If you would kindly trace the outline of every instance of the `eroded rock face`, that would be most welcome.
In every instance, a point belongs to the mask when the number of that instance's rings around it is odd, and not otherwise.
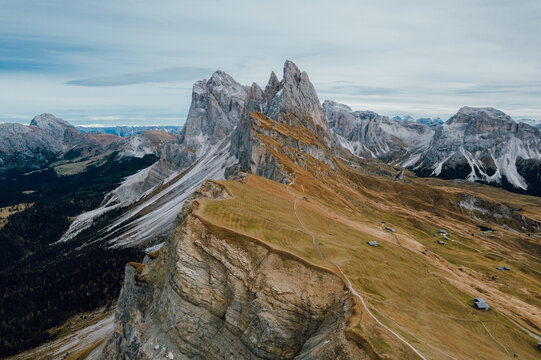
[[[371,158],[377,158],[384,161],[398,161],[405,158],[409,154],[414,154],[426,147],[434,135],[434,131],[429,126],[411,122],[397,121],[370,111],[354,111],[346,105],[326,100],[323,104],[323,112],[333,132],[333,136],[336,144],[348,150],[355,155]]]
[[[287,60],[284,65],[284,74],[279,86],[279,91],[276,92],[276,81],[272,74],[269,83],[267,97],[268,99],[272,93],[274,95],[268,105],[264,114],[273,119],[287,120],[283,115],[289,113],[302,122],[307,127],[316,132],[328,133],[328,125],[325,119],[318,96],[306,72],[301,72],[293,62]],[[314,125],[320,128],[314,128]]]
[[[485,221],[492,222],[514,230],[531,232],[535,233],[541,231],[541,223],[526,217],[515,210],[503,204],[486,200],[486,199],[473,195],[466,195],[465,193],[459,203],[460,211],[468,216]]]
[[[202,80],[195,83],[193,88],[192,97],[192,102],[186,122],[179,136],[180,143],[185,147],[193,149],[197,151],[205,151],[209,147],[219,142],[229,135],[240,121],[244,108],[244,103],[248,88],[239,84],[229,75],[222,71],[216,71],[209,80]]]
[[[231,152],[239,161],[238,170],[250,173],[283,183],[290,183],[295,176],[283,166],[265,143],[261,139],[261,135],[278,143],[292,153],[299,152],[307,154],[334,167],[329,155],[329,151],[331,144],[331,136],[317,94],[306,73],[299,70],[295,64],[287,60],[284,65],[282,82],[278,80],[273,71],[264,92],[254,83],[247,95],[242,119],[233,133],[231,143]],[[261,126],[261,119],[269,119],[278,124],[286,125],[298,133],[309,132],[315,140],[310,144],[304,143],[293,138],[285,136],[271,127]]]
[[[355,304],[354,298],[338,276],[326,270],[317,268],[292,255],[274,250],[254,239],[230,233],[206,223],[194,213],[198,205],[196,198],[204,197],[221,198],[228,196],[224,189],[212,182],[206,182],[185,206],[173,235],[162,249],[158,258],[147,265],[127,266],[125,283],[118,302],[114,339],[110,340],[102,357],[108,359],[155,359],[171,352],[175,359],[307,359],[320,358],[363,359],[367,357],[362,349],[346,339],[344,331]]]
[[[192,148],[183,146],[176,143],[172,143],[165,145],[161,152],[161,159],[167,160],[175,165],[180,168],[186,168],[193,164],[197,159],[196,150]]]
[[[242,119],[232,136],[230,153],[238,159],[238,166],[234,167],[238,171],[232,171],[230,175],[234,175],[239,171],[247,172],[283,183],[290,183],[293,179],[293,174],[288,173],[284,168],[277,160],[275,156],[270,153],[265,145],[261,140],[258,135],[262,128],[258,120],[252,116],[253,112],[260,112],[265,105],[265,100],[268,95],[267,91],[272,91],[272,85],[267,85],[265,94],[254,82],[245,100],[245,106]],[[268,84],[272,84],[273,74]]]

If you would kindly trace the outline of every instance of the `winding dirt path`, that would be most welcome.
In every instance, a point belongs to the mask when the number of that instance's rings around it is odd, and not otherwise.
[[[398,334],[384,324],[375,317],[369,308],[366,304],[364,299],[353,287],[350,281],[342,270],[338,264],[328,261],[323,254],[317,242],[315,234],[308,229],[304,224],[299,216],[297,212],[297,195],[292,192],[289,187],[294,181],[287,185],[286,184],[286,189],[294,198],[294,212],[297,219],[300,224],[305,231],[312,237],[312,241],[320,256],[323,261],[331,264],[339,270],[345,280],[349,290],[351,291],[353,295],[359,299],[362,305],[367,312],[377,323],[399,339],[402,342],[418,355],[421,359],[426,360],[426,358],[411,344]],[[303,193],[305,189],[302,187]]]

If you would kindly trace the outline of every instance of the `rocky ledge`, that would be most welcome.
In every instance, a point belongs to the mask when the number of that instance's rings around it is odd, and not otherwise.
[[[347,323],[355,308],[355,298],[335,273],[311,264],[291,254],[274,249],[259,240],[238,234],[209,223],[197,213],[201,198],[221,199],[229,196],[223,187],[211,181],[206,181],[185,205],[173,234],[157,256],[148,256],[142,264],[131,264],[126,267],[126,279],[118,303],[114,336],[109,340],[102,355],[105,359],[153,359],[157,358],[184,359],[312,359],[316,358],[367,359],[365,351],[354,342],[346,339]]]

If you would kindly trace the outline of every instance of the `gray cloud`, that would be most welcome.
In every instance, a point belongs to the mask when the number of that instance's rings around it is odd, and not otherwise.
[[[541,96],[541,80],[536,82],[529,82],[518,84],[495,83],[493,84],[479,84],[468,86],[464,88],[456,90],[455,93],[459,95],[481,95],[500,94],[504,94],[533,95]]]
[[[151,119],[161,113],[185,115],[190,107],[190,88],[195,80],[209,77],[214,70],[222,69],[244,84],[265,84],[272,69],[279,75],[284,59],[290,59],[309,74],[322,100],[331,99],[386,114],[411,113],[428,116],[447,116],[464,104],[497,107],[516,117],[541,118],[540,88],[541,76],[541,6],[539,0],[507,1],[503,0],[407,1],[340,0],[334,1],[311,0],[260,2],[233,0],[226,3],[214,0],[194,1],[157,0],[153,2],[127,0],[86,2],[63,0],[33,0],[1,1],[0,16],[0,109],[6,113],[29,118],[36,113],[55,112],[68,119],[91,110],[92,116],[123,115],[131,118],[133,108]]]
[[[149,72],[134,73],[120,74],[111,76],[99,77],[67,81],[65,84],[77,86],[87,86],[91,87],[100,86],[118,86],[149,83],[156,83],[182,81],[193,81],[206,76],[213,71],[211,69],[194,67],[175,67]]]
[[[321,94],[327,94],[331,95],[335,94],[356,95],[384,96],[389,95],[397,95],[401,93],[399,89],[387,87],[369,86],[365,86],[353,84],[345,82],[333,82],[335,83],[316,84],[317,88]]]

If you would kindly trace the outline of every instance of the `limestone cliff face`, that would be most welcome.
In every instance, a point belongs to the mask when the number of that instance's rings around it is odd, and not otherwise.
[[[222,140],[230,134],[239,122],[243,111],[247,88],[238,83],[229,75],[222,71],[216,71],[209,80],[202,80],[195,83],[193,88],[191,105],[185,125],[179,135],[179,141],[183,146],[204,152],[208,146],[212,146]]]
[[[288,171],[279,163],[277,158],[273,154],[269,152],[266,146],[260,138],[258,134],[263,130],[259,121],[251,115],[255,112],[259,112],[264,105],[264,99],[268,97],[267,91],[274,91],[272,87],[267,86],[266,93],[262,92],[258,85],[254,83],[251,88],[246,98],[244,112],[241,121],[232,136],[230,152],[238,159],[238,164],[232,172],[233,174],[238,172],[238,170],[251,173],[284,183],[290,183],[293,179],[293,174]],[[268,84],[271,84],[273,78],[274,72]]]
[[[155,260],[127,266],[125,283],[118,302],[115,333],[103,353],[104,359],[151,359],[168,357],[176,359],[323,359],[363,359],[368,358],[362,349],[345,337],[346,324],[354,309],[355,299],[339,277],[330,271],[316,267],[290,254],[275,250],[258,240],[235,234],[207,223],[197,215],[198,198],[207,197],[220,199],[229,196],[221,186],[209,181],[205,183],[185,205],[173,234]]]
[[[346,105],[327,100],[323,104],[323,112],[332,130],[335,143],[356,155],[368,158],[377,158],[386,162],[398,161],[412,153],[420,152],[431,140],[435,132],[428,126],[416,123],[404,121],[397,121],[370,111],[354,111]]]
[[[278,119],[287,113],[291,114],[300,121],[307,127],[315,131],[323,134],[327,134],[329,130],[328,125],[323,113],[322,107],[314,87],[305,71],[301,72],[297,66],[292,62],[288,60],[284,63],[283,79],[280,83],[278,92],[274,92],[275,87],[275,76],[270,78],[268,88],[274,95],[266,109],[266,115],[274,119]],[[282,120],[287,122],[287,119]]]
[[[437,129],[428,149],[412,165],[420,175],[438,176],[445,179],[454,178],[464,178],[468,180],[499,184],[505,187],[508,183],[514,188],[538,194],[540,188],[536,178],[533,174],[539,174],[541,167],[541,130],[523,123],[516,123],[512,118],[501,111],[493,108],[481,108],[463,107],[442,126]],[[530,169],[526,169],[519,165],[525,160],[529,160],[531,165]]]
[[[283,183],[289,183],[293,180],[294,176],[278,159],[271,146],[263,141],[262,136],[290,154],[303,153],[333,166],[329,153],[331,145],[331,136],[316,93],[306,73],[299,70],[295,64],[287,60],[284,65],[282,82],[278,80],[273,71],[264,92],[255,82],[250,88],[245,99],[242,118],[232,135],[230,153],[236,157],[239,162],[236,169],[268,178]],[[284,134],[290,128],[294,134]],[[311,141],[303,141],[299,139],[309,137]]]

